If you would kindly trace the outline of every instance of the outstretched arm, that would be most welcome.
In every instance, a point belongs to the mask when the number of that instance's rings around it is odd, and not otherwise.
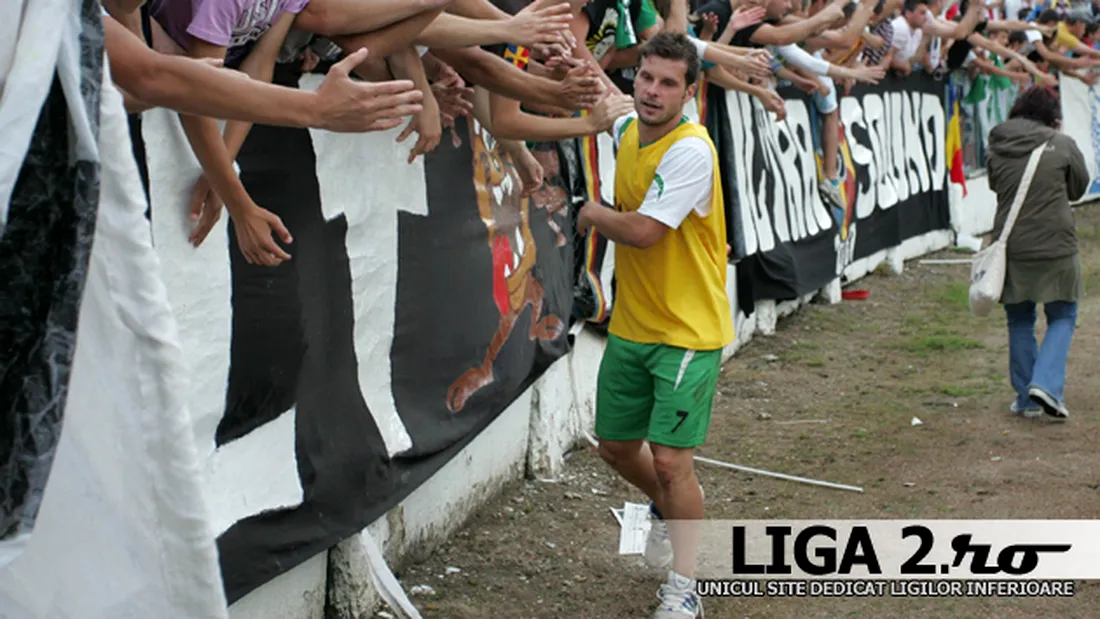
[[[349,80],[348,69],[367,57],[367,50],[359,50],[332,68],[321,89],[311,92],[278,86],[245,78],[238,72],[215,68],[210,64],[179,56],[163,55],[149,48],[145,43],[112,17],[104,17],[104,24],[107,53],[113,78],[119,86],[150,107],[161,106],[184,113],[280,126],[311,127],[347,132],[362,132],[397,126],[403,117],[419,111],[420,93],[407,81],[367,84]]]
[[[1018,62],[1030,73],[1038,79],[1051,86],[1056,86],[1058,82],[1056,78],[1038,69],[1036,65],[1021,54],[995,42],[994,42],[979,34],[975,33],[970,35],[967,39],[973,45],[987,50],[999,55],[1001,58],[1013,58]]]
[[[600,89],[600,77],[585,73],[583,68],[574,69],[564,81],[558,81],[529,74],[500,57],[477,47],[442,49],[434,50],[433,54],[454,68],[471,82],[503,96],[523,102],[533,102],[568,109],[588,109],[598,100]]]
[[[401,22],[425,14],[436,14],[448,6],[453,0],[346,0],[311,0],[303,9],[295,22],[295,27],[324,36],[349,35],[360,33],[367,33],[396,25]],[[389,55],[380,53],[371,47],[371,54],[380,56]]]
[[[753,34],[751,40],[756,43],[766,45],[789,45],[799,43],[824,30],[830,24],[843,16],[843,6],[848,0],[834,0],[828,6],[819,12],[812,18],[794,21],[781,26],[775,26],[768,24],[761,25]]]

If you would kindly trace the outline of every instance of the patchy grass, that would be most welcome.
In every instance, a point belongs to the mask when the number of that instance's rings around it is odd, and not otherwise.
[[[953,352],[978,349],[985,347],[982,342],[969,338],[946,334],[942,331],[937,331],[936,335],[919,337],[909,340],[904,347],[905,349],[918,354],[926,354],[932,352]]]
[[[940,288],[935,291],[932,296],[935,300],[951,309],[965,310],[969,310],[969,287],[967,283],[963,282],[953,282],[945,286]]]

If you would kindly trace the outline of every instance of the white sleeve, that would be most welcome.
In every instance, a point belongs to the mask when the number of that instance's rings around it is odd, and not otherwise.
[[[698,56],[700,60],[704,59],[705,53],[708,46],[707,42],[701,40],[693,36],[688,35],[688,38],[695,48]]]
[[[910,38],[910,32],[907,26],[903,27],[896,23],[892,23],[893,29],[893,33],[891,45],[891,49],[896,49],[904,53]]]
[[[777,46],[775,51],[785,60],[790,64],[820,76],[824,76],[828,75],[831,64],[823,59],[816,58],[797,45],[793,44]]]
[[[657,167],[655,175],[638,213],[656,220],[674,229],[695,209],[702,216],[709,214],[714,170],[714,163],[710,148],[706,141],[697,137],[689,137],[677,141],[663,156]]]

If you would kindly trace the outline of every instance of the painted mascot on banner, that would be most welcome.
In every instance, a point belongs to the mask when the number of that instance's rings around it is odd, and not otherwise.
[[[474,119],[469,122],[475,186],[480,217],[488,230],[488,243],[492,258],[492,287],[494,304],[500,314],[498,329],[491,341],[481,364],[466,371],[450,385],[446,398],[447,408],[454,413],[461,411],[471,396],[494,381],[494,364],[498,353],[511,336],[518,320],[528,306],[533,308],[526,336],[532,340],[552,341],[561,336],[566,324],[559,316],[551,314],[543,316],[544,289],[533,273],[538,251],[530,225],[530,211],[533,202],[537,208],[546,210],[551,229],[556,234],[558,247],[565,245],[566,238],[553,216],[566,209],[567,202],[564,190],[545,183],[531,198],[523,196],[523,182],[511,158],[502,155],[493,137]],[[544,178],[553,176],[559,165],[555,152],[534,151],[544,171]]]

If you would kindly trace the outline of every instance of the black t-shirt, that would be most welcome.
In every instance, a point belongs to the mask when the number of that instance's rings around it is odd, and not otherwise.
[[[959,39],[952,44],[947,53],[946,66],[949,71],[953,71],[962,67],[973,47],[972,43],[966,39]],[[977,25],[973,32],[977,34],[983,34],[988,25],[988,21],[984,20]]]
[[[713,12],[718,18],[717,32],[719,36],[724,30],[732,17],[732,9],[728,0],[706,0],[695,13],[700,16]],[[779,25],[780,19],[766,19],[759,23],[749,26],[735,32],[730,42],[731,46],[762,48],[764,44],[752,42],[751,38],[762,24]]]
[[[732,38],[730,45],[742,47],[761,48],[766,47],[766,45],[761,43],[754,42],[750,39],[760,27],[765,24],[774,26],[778,25],[780,20],[776,19],[767,19],[757,24],[751,25],[737,31]]]

